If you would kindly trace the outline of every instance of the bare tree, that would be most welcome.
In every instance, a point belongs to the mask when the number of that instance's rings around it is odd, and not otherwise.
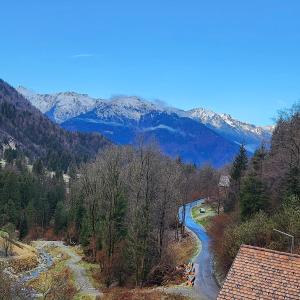
[[[75,184],[77,188],[73,188],[72,196],[82,201],[89,226],[88,230],[91,241],[93,259],[99,258],[107,286],[116,278],[122,279],[129,274],[134,276],[136,285],[142,286],[146,281],[151,269],[164,258],[164,250],[168,241],[170,228],[174,223],[178,224],[178,206],[190,200],[193,188],[189,183],[190,176],[188,171],[183,186],[183,170],[187,170],[183,166],[162,155],[154,144],[146,144],[141,140],[136,147],[110,147],[97,156],[96,160],[83,166],[80,171],[81,176]]]
[[[180,199],[180,169],[178,165],[173,161],[167,158],[162,161],[158,174],[160,179],[159,184],[159,197],[156,205],[157,223],[158,232],[159,254],[161,260],[162,254],[165,244],[166,232],[170,227],[174,223],[178,222],[178,199]]]
[[[129,187],[130,191],[130,199],[133,199],[130,203],[131,221],[129,225],[129,230],[131,242],[131,250],[133,255],[135,272],[136,284],[143,284],[146,278],[147,273],[152,260],[157,256],[154,245],[155,245],[154,224],[154,205],[158,196],[158,183],[159,179],[157,173],[159,162],[159,152],[151,145],[146,147],[142,143],[136,151],[136,153],[129,169],[130,175]]]
[[[186,204],[192,201],[192,196],[195,190],[195,188],[194,177],[196,173],[196,169],[195,166],[188,164],[189,165],[180,164],[181,166],[181,185],[180,183],[181,199],[182,210],[181,219],[181,234],[184,235],[185,231],[186,210]]]
[[[99,177],[97,176],[99,172],[96,162],[94,162],[88,165],[84,165],[81,170],[80,185],[80,189],[82,194],[84,198],[84,204],[86,208],[88,215],[88,219],[90,223],[92,231],[92,251],[93,259],[96,260],[96,231],[97,223],[99,219],[99,195],[101,191],[101,184],[99,187],[99,180],[98,182]]]
[[[11,256],[12,250],[12,242],[8,236],[7,237],[3,237],[2,240],[2,247],[4,251],[4,254],[7,258],[10,254]]]

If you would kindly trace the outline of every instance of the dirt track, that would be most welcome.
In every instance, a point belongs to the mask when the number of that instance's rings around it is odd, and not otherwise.
[[[39,245],[44,247],[51,246],[59,248],[62,252],[66,253],[69,257],[69,258],[66,263],[66,264],[70,269],[72,272],[74,276],[77,287],[80,289],[80,293],[91,296],[97,298],[101,298],[102,294],[99,290],[95,289],[92,284],[89,277],[87,275],[86,271],[83,266],[79,264],[82,258],[82,257],[75,252],[72,248],[72,247],[64,245],[64,243],[60,241],[42,241],[37,243],[41,244]]]

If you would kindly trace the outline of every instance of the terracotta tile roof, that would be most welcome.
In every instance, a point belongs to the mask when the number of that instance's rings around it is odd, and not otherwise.
[[[257,247],[242,245],[227,276],[223,286],[217,299],[220,300],[227,300],[270,299],[275,300],[279,299],[290,300],[300,300],[300,255],[285,253]]]

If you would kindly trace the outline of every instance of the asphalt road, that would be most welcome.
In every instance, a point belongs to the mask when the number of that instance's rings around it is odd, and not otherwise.
[[[193,220],[191,213],[193,207],[200,204],[204,200],[199,200],[186,205],[186,225],[189,229],[195,233],[200,240],[202,245],[201,251],[194,260],[194,263],[196,271],[196,277],[194,287],[199,295],[199,298],[205,300],[215,300],[217,297],[219,291],[219,287],[216,281],[215,277],[213,273],[213,257],[210,248],[210,238],[204,228]]]

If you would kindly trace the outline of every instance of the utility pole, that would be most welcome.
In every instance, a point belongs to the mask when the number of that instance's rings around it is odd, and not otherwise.
[[[294,236],[279,230],[275,229],[272,229],[275,231],[290,238],[291,240],[291,242],[290,251],[292,255],[294,248]]]

